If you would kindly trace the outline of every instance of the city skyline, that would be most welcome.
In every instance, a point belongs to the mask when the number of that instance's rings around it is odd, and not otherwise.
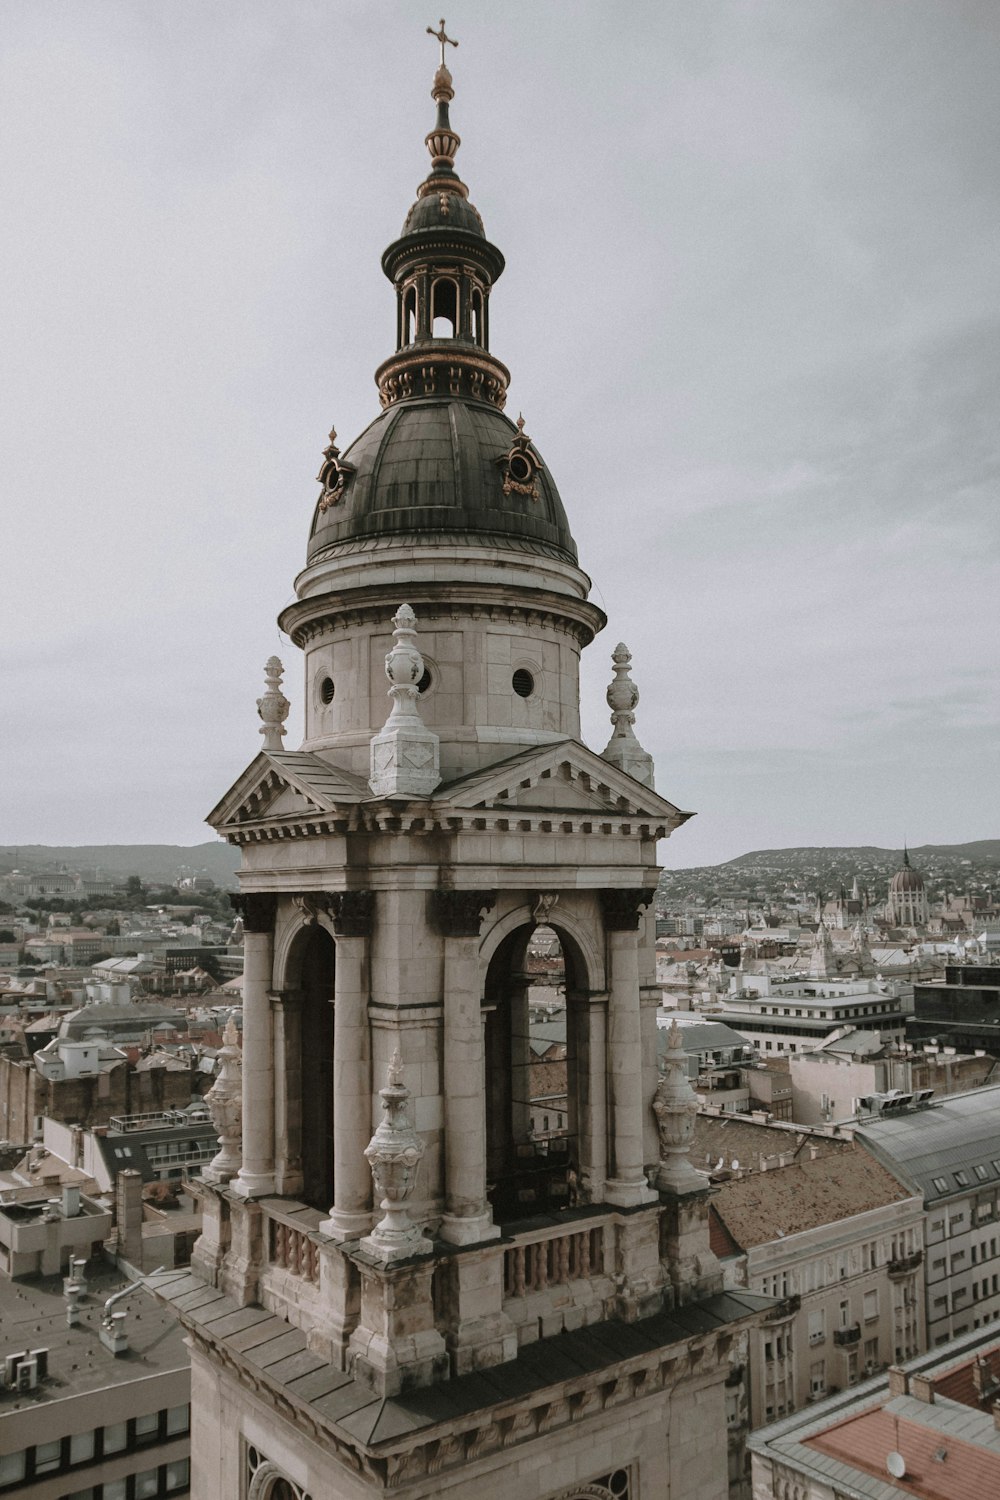
[[[461,172],[510,266],[492,301],[492,348],[512,367],[511,401],[555,477],[608,628],[583,657],[583,736],[598,751],[610,732],[604,694],[616,641],[628,643],[641,696],[636,724],[664,795],[700,814],[660,850],[668,866],[698,866],[768,846],[953,843],[994,834],[996,701],[986,603],[995,577],[996,219],[996,12],[987,5],[694,5],[536,9],[516,2],[494,17],[470,9],[449,14]],[[1,255],[16,390],[3,415],[10,492],[6,843],[202,842],[204,813],[259,746],[255,708],[267,655],[283,658],[293,747],[301,724],[300,656],[273,624],[302,565],[322,448],[331,422],[345,447],[379,411],[371,372],[393,346],[393,297],[378,268],[424,170],[433,18],[408,0],[393,9],[393,45],[371,6],[181,4],[157,12],[84,0],[70,11],[43,2],[11,12],[1,57],[8,218]]]

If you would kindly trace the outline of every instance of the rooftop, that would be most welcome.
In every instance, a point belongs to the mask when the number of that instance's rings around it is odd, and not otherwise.
[[[859,1149],[850,1146],[841,1153],[804,1160],[721,1184],[709,1211],[718,1216],[731,1238],[745,1250],[895,1203],[904,1202],[912,1195],[890,1172]]]
[[[669,1345],[689,1346],[752,1321],[774,1301],[745,1291],[727,1291],[700,1302],[628,1324],[613,1319],[524,1345],[514,1360],[387,1399],[306,1349],[305,1333],[258,1306],[239,1307],[198,1277],[183,1271],[170,1271],[148,1279],[162,1297],[202,1337],[223,1345],[236,1364],[247,1367],[254,1381],[277,1390],[287,1402],[305,1409],[312,1421],[332,1430],[339,1441],[384,1453],[405,1438],[408,1445],[445,1423],[473,1429],[478,1411],[489,1409],[492,1416],[516,1415],[545,1398],[554,1383],[587,1386],[599,1369],[634,1360],[638,1366]]]
[[[141,1288],[116,1306],[127,1311],[128,1351],[116,1357],[100,1343],[99,1330],[104,1301],[129,1283],[117,1268],[89,1262],[86,1274],[89,1295],[80,1305],[80,1324],[68,1329],[62,1277],[47,1277],[15,1281],[0,1276],[0,1355],[4,1356],[28,1349],[47,1348],[49,1375],[33,1391],[0,1390],[0,1418],[12,1411],[121,1384],[189,1366],[183,1331],[170,1310]]]
[[[989,1372],[996,1367],[1000,1346],[996,1329],[981,1329],[881,1377],[767,1427],[750,1438],[750,1450],[794,1473],[805,1475],[829,1489],[865,1500],[889,1500],[905,1494],[923,1500],[954,1500],[971,1495],[1000,1495],[1000,1433],[988,1399],[981,1400],[976,1385],[975,1364],[986,1359]]]
[[[884,1163],[903,1174],[929,1203],[968,1192],[970,1188],[1000,1185],[1000,1086],[987,1086],[968,1093],[947,1096],[929,1108],[864,1122],[855,1129],[856,1136]]]

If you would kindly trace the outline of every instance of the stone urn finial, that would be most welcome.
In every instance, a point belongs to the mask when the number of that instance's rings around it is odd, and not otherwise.
[[[226,1023],[223,1035],[223,1045],[219,1052],[220,1066],[218,1075],[206,1098],[213,1122],[220,1139],[220,1150],[201,1174],[206,1181],[221,1184],[226,1183],[239,1173],[242,1163],[242,1062],[238,1031],[232,1013]]]
[[[662,1075],[652,1105],[657,1121],[660,1145],[660,1164],[654,1182],[658,1189],[678,1193],[704,1190],[708,1180],[691,1165],[689,1155],[694,1133],[698,1102],[688,1077],[680,1027],[674,1019],[667,1034],[667,1046]]]
[[[410,1092],[403,1083],[403,1065],[400,1053],[396,1049],[387,1068],[387,1084],[380,1092],[384,1114],[364,1154],[368,1160],[383,1216],[370,1235],[361,1241],[361,1249],[385,1263],[428,1252],[432,1249],[431,1242],[423,1236],[420,1227],[410,1219],[406,1205],[415,1185],[417,1170],[425,1149],[408,1116],[407,1108]]]
[[[654,784],[654,770],[652,757],[642,748],[634,733],[635,709],[639,701],[639,690],[629,675],[632,655],[623,642],[619,642],[612,654],[612,661],[615,675],[607,690],[606,700],[611,710],[612,735],[601,756],[617,766],[635,779],[652,789]]]
[[[416,643],[416,618],[411,607],[403,603],[393,618],[394,644],[384,659],[392,707],[384,728],[371,739],[369,785],[375,796],[428,796],[440,782],[439,737],[422,722],[418,707],[420,685],[426,667]]]
[[[257,702],[258,714],[262,721],[260,733],[264,738],[263,747],[265,751],[282,751],[285,731],[285,722],[290,709],[290,704],[281,691],[283,668],[281,661],[275,656],[271,656],[264,667],[265,693]]]

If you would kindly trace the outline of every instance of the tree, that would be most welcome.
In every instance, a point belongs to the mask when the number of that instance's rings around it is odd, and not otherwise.
[[[144,887],[141,878],[137,875],[131,875],[127,878],[126,885],[126,891],[129,895],[140,896],[144,893]]]
[[[0,929],[0,942],[5,943],[12,943],[16,941],[14,933],[10,930],[5,928],[6,929]]]

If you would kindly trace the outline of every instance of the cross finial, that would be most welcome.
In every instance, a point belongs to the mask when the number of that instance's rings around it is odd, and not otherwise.
[[[440,66],[445,67],[445,43],[457,47],[459,42],[447,37],[445,30],[445,21],[442,17],[439,24],[440,28],[437,32],[429,25],[426,29],[428,34],[432,35],[439,41],[440,47]]]

